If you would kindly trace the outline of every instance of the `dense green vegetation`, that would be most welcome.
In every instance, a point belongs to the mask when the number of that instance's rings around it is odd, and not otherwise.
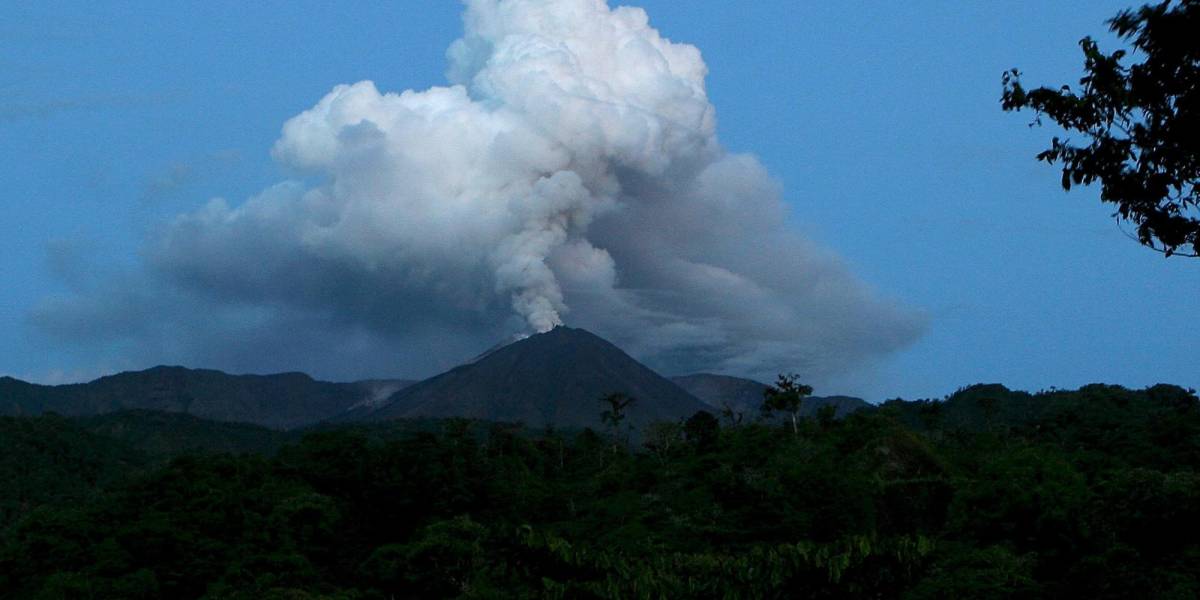
[[[1029,394],[976,385],[944,401],[892,402],[836,420],[830,410],[798,424],[732,424],[707,414],[645,430],[636,448],[625,436],[593,432],[531,431],[512,425],[456,420],[312,431],[250,445],[229,423],[202,435],[196,423],[172,425],[190,442],[137,444],[154,436],[128,433],[154,428],[152,414],[124,415],[105,426],[53,417],[0,419],[2,498],[7,516],[0,534],[0,598],[395,598],[414,597],[707,598],[740,597],[1094,597],[1200,597],[1200,404],[1194,394],[1169,385],[1134,391],[1108,386]]]

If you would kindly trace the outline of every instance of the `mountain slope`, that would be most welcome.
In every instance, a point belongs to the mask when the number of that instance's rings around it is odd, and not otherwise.
[[[757,410],[763,400],[763,395],[768,386],[755,380],[715,374],[700,373],[691,375],[670,377],[670,379],[679,386],[710,406],[720,409],[727,405],[733,408],[742,407],[743,410],[749,408]]]
[[[671,377],[671,381],[712,407],[722,411],[726,406],[751,418],[757,415],[763,400],[763,393],[769,386],[757,381],[743,378],[713,374],[702,373],[690,375]],[[835,407],[835,416],[841,417],[860,409],[870,408],[870,404],[859,398],[844,396],[814,396],[805,398],[801,408],[802,416],[811,416],[824,407],[830,405]]]
[[[610,343],[582,329],[558,327],[550,331],[529,337],[490,351],[476,360],[402,390],[364,418],[377,419],[456,416],[499,421],[520,421],[532,426],[599,426],[602,408],[598,399],[609,393],[624,393],[638,400],[628,411],[629,421],[636,426],[659,420],[675,420],[709,408],[675,384],[638,362]]]
[[[252,423],[274,428],[288,429],[316,423],[336,416],[357,405],[372,405],[412,382],[401,380],[387,380],[341,383],[317,381],[302,373],[287,373],[271,375],[231,375],[219,371],[160,366],[143,371],[119,373],[86,383],[54,386],[35,385],[6,377],[0,379],[0,415],[36,415],[51,411],[70,416],[88,416],[135,409],[182,413],[211,420]]]

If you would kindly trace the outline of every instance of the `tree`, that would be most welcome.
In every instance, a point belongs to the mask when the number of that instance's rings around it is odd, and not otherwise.
[[[643,446],[664,463],[669,459],[673,451],[680,446],[684,435],[684,428],[681,423],[669,421],[658,421],[645,426],[643,437]]]
[[[1200,44],[1200,0],[1168,1],[1123,12],[1107,22],[1110,29],[1132,45],[1132,55],[1144,59],[1141,63],[1125,64],[1126,49],[1104,54],[1090,36],[1079,41],[1086,61],[1078,92],[1067,85],[1025,90],[1017,68],[1003,74],[1003,111],[1035,110],[1036,116],[1032,124],[1041,125],[1041,115],[1047,115],[1070,134],[1080,133],[1084,143],[1053,137],[1050,147],[1037,155],[1037,160],[1062,166],[1062,188],[1101,182],[1101,201],[1116,204],[1115,218],[1135,224],[1137,241],[1164,254],[1200,255]]]
[[[740,425],[743,422],[744,412],[739,405],[736,409],[729,401],[723,401],[721,405],[721,414],[728,422],[730,426],[735,427]]]
[[[688,442],[694,445],[698,451],[706,451],[715,447],[719,437],[720,425],[718,420],[710,413],[706,411],[698,411],[684,423],[684,431]]]
[[[768,414],[774,411],[779,411],[789,413],[794,434],[798,435],[798,423],[803,400],[813,392],[813,387],[799,383],[799,376],[795,374],[780,374],[774,386],[769,386],[764,391],[763,411]]]
[[[601,404],[609,407],[601,413],[602,421],[611,428],[614,438],[614,452],[616,449],[617,440],[622,438],[621,431],[621,425],[626,417],[625,410],[637,401],[636,399],[621,393],[613,393],[605,396],[600,399]]]

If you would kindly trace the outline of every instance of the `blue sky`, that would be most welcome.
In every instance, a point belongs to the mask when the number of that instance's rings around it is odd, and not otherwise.
[[[792,226],[841,255],[855,273],[885,296],[926,312],[930,326],[919,340],[840,389],[871,397],[935,397],[974,382],[1000,382],[1015,388],[1074,387],[1096,381],[1136,386],[1167,382],[1200,387],[1194,356],[1200,261],[1163,258],[1127,240],[1090,188],[1062,193],[1057,171],[1032,160],[1054,131],[1026,127],[1031,115],[999,111],[1000,73],[1021,67],[1029,84],[1072,82],[1082,65],[1077,40],[1090,33],[1112,47],[1102,22],[1127,5],[1113,2],[999,3],[816,3],[766,0],[752,3],[639,1],[663,36],[699,47],[709,68],[708,95],[717,111],[719,139],[731,150],[755,154],[782,185]],[[0,208],[7,224],[0,244],[0,373],[37,381],[70,381],[115,369],[151,366],[98,360],[95,348],[41,335],[30,323],[30,310],[92,269],[117,269],[138,263],[147,234],[166,220],[220,195],[235,204],[290,175],[269,156],[284,121],[310,107],[336,84],[372,79],[381,91],[420,89],[445,83],[445,48],[461,34],[460,7],[452,2],[344,3],[103,3],[17,2],[0,9]]]

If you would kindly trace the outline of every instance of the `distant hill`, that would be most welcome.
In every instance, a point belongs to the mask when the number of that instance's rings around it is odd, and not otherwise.
[[[756,409],[761,405],[767,385],[754,380],[730,376],[702,373],[690,375],[670,377],[672,381],[705,403],[717,409],[722,409],[727,405],[739,410]]]
[[[766,384],[750,379],[714,374],[701,373],[691,375],[671,377],[672,381],[702,401],[718,410],[722,410],[727,406],[744,414],[746,418],[753,418],[757,416],[763,400],[763,392],[768,388]],[[855,411],[873,408],[870,404],[859,398],[846,396],[812,396],[804,400],[801,411],[803,416],[811,416],[824,407],[830,405],[835,407],[835,416],[842,417]]]
[[[472,362],[406,388],[372,411],[360,411],[353,417],[371,420],[428,417],[465,417],[495,421],[522,422],[531,426],[599,426],[601,409],[599,398],[610,393],[622,393],[638,399],[628,412],[630,424],[639,425],[654,421],[684,418],[710,407],[672,382],[638,362],[612,344],[582,329],[558,327],[551,331],[526,338],[489,351]]]
[[[320,382],[302,373],[286,373],[271,375],[232,375],[214,370],[192,369],[175,366],[160,366],[142,371],[121,373],[80,384],[49,386],[32,384],[8,377],[0,378],[0,415],[19,416],[54,412],[67,416],[83,416],[105,414],[125,410],[147,410],[188,414],[210,420],[252,423],[272,428],[289,429],[313,424],[339,415],[354,407],[370,407],[413,382],[402,380],[377,380],[349,383]]]

